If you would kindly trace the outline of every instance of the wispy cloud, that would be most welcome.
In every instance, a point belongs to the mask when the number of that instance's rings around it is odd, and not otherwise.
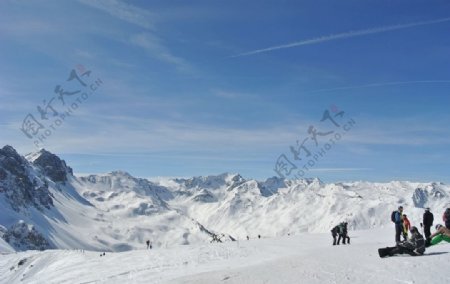
[[[116,18],[138,26],[146,29],[147,31],[132,35],[125,41],[130,42],[134,45],[144,49],[152,56],[156,59],[176,66],[177,69],[181,71],[191,70],[192,69],[185,60],[172,54],[163,41],[157,34],[156,28],[154,24],[154,20],[156,17],[153,13],[146,9],[129,4],[119,0],[78,0],[84,4],[96,8],[111,15]]]
[[[175,65],[179,70],[189,70],[189,64],[183,59],[172,54],[167,47],[163,44],[161,39],[153,34],[149,33],[142,33],[140,34],[132,35],[130,39],[131,43],[142,48],[146,50],[155,58],[161,61]]]
[[[313,168],[309,170],[315,172],[341,172],[356,171],[360,171],[373,170],[370,168]]]
[[[386,82],[372,83],[370,84],[356,85],[331,88],[318,89],[309,91],[309,93],[315,93],[326,92],[342,90],[358,89],[367,88],[383,87],[388,86],[407,85],[418,84],[450,84],[450,80],[416,80],[412,81],[402,81]]]
[[[153,21],[154,15],[149,11],[145,9],[117,0],[78,0],[82,3],[101,10],[108,13],[112,16],[147,29],[153,29],[154,27]]]
[[[397,25],[380,27],[368,29],[354,31],[350,31],[342,33],[329,35],[324,36],[316,38],[299,41],[286,44],[269,47],[267,48],[259,49],[231,56],[232,58],[253,55],[272,51],[276,50],[296,47],[300,46],[316,44],[324,42],[355,37],[385,32],[404,29],[420,26],[435,24],[446,22],[450,21],[450,17],[448,18],[443,18],[434,20],[417,22]]]

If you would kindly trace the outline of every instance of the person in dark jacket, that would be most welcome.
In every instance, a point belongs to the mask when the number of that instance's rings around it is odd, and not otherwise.
[[[331,231],[331,232],[333,239],[333,245],[336,245],[337,244],[337,240],[336,237],[338,236],[339,226],[335,226]]]
[[[378,250],[380,257],[393,256],[397,254],[408,254],[412,256],[419,256],[424,254],[425,250],[425,240],[418,230],[417,227],[413,226],[410,231],[412,237],[408,241],[400,243],[395,247],[390,247],[382,248]]]
[[[339,235],[337,243],[339,245],[341,239],[343,240],[343,244],[346,244],[346,240],[350,245],[350,239],[347,234],[348,234],[348,223],[346,222],[344,222],[338,225],[339,230],[338,231],[338,233]]]
[[[425,213],[423,215],[423,225],[425,238],[428,243],[431,240],[430,235],[431,237],[431,232],[430,230],[432,226],[434,221],[434,217],[432,213],[430,212],[430,208],[426,208],[425,211]]]
[[[394,216],[395,229],[396,231],[395,238],[396,244],[400,244],[400,238],[403,233],[403,215],[402,217],[403,207],[401,206],[399,206],[397,211],[395,211]]]

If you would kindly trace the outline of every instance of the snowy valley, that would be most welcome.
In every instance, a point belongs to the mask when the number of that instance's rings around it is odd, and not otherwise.
[[[233,272],[229,275],[218,273],[210,275],[215,282],[229,280],[236,283],[274,281],[273,275],[264,275],[264,267],[273,266],[281,271],[292,266],[304,272],[287,272],[286,283],[292,283],[299,273],[311,283],[332,283],[323,281],[326,274],[321,274],[318,263],[329,257],[344,261],[337,268],[327,263],[324,269],[344,279],[363,280],[362,276],[351,270],[340,271],[344,265],[358,265],[359,254],[366,250],[372,253],[362,258],[374,274],[378,268],[371,259],[376,257],[376,247],[391,245],[393,241],[390,213],[402,204],[413,225],[419,225],[424,207],[431,207],[433,211],[440,212],[449,206],[450,186],[438,182],[418,183],[399,181],[386,183],[355,182],[326,184],[318,179],[288,180],[275,177],[262,181],[246,179],[238,174],[227,173],[215,176],[150,180],[134,177],[122,170],[100,175],[76,176],[68,165],[57,156],[45,150],[24,156],[19,155],[10,145],[0,149],[0,253],[2,284],[17,281],[50,283],[71,282],[122,282],[126,279],[145,283],[149,276],[157,283],[180,278],[189,283],[208,283],[209,277],[196,274],[226,269]],[[355,244],[330,250],[329,230],[341,221],[347,221]],[[433,256],[434,266],[442,260],[448,263],[448,255],[439,253]],[[310,258],[316,249],[322,255],[308,263],[304,257]],[[150,252],[145,250],[145,240],[151,240],[154,249]],[[334,254],[345,249],[351,253],[343,258]],[[58,272],[58,276],[47,271],[50,263]],[[221,240],[222,244],[210,243],[214,236]],[[309,267],[313,272],[307,274],[299,267]],[[92,269],[103,272],[104,276],[95,275]],[[107,252],[105,258],[99,259],[99,252]],[[17,265],[25,258],[25,264]],[[244,271],[248,265],[254,268]],[[441,246],[433,250],[441,251]]]

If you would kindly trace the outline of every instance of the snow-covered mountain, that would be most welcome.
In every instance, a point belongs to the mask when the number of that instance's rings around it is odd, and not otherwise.
[[[421,183],[403,182],[377,183],[361,182],[325,184],[318,179],[287,180],[275,177],[262,181],[248,180],[237,174],[226,173],[221,175],[183,179],[160,179],[154,182],[147,179],[137,178],[123,171],[117,171],[106,174],[75,177],[71,168],[57,156],[45,150],[22,157],[10,145],[0,149],[0,205],[2,211],[0,217],[0,250],[14,250],[61,248],[78,248],[107,251],[120,251],[142,248],[147,240],[151,240],[156,247],[209,242],[214,234],[224,241],[260,235],[268,237],[307,232],[326,232],[338,222],[347,221],[351,230],[382,227],[390,224],[390,213],[402,204],[414,225],[419,223],[424,207],[431,207],[439,220],[442,211],[450,204],[450,186],[440,183]]]

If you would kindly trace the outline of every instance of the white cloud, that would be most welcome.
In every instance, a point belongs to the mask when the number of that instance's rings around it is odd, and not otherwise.
[[[308,93],[313,93],[328,92],[340,90],[360,89],[367,88],[383,87],[388,86],[406,85],[419,84],[450,84],[450,80],[416,80],[412,81],[400,81],[388,82],[370,83],[372,84],[355,85],[347,86],[331,88],[319,89],[308,91]]]
[[[370,168],[311,168],[310,171],[317,172],[341,172],[356,171],[360,171],[373,170]]]
[[[153,34],[149,33],[140,33],[142,34],[131,35],[130,42],[135,45],[145,49],[155,58],[161,61],[175,65],[179,70],[186,70],[190,69],[190,68],[186,61],[179,57],[173,55],[166,46],[164,46],[161,39]]]
[[[145,9],[117,0],[78,0],[82,3],[87,5],[101,10],[117,18],[125,21],[139,26],[148,29],[153,29],[154,27],[153,21],[154,15],[149,11]]]
[[[276,50],[308,45],[316,44],[334,40],[343,39],[361,36],[391,31],[410,28],[414,27],[434,24],[446,22],[450,21],[450,18],[443,18],[434,20],[427,21],[423,21],[405,24],[381,27],[361,30],[353,31],[319,37],[317,38],[309,39],[271,47],[260,49],[238,54],[230,57],[236,57],[247,56],[262,53],[268,52]]]

